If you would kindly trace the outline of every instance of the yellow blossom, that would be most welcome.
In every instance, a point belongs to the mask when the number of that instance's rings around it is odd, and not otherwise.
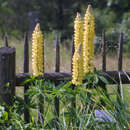
[[[74,45],[75,51],[73,57],[72,61],[73,59],[72,79],[72,83],[75,85],[82,85],[83,73],[83,23],[81,19],[81,17],[79,13],[78,12],[74,22]]]
[[[76,50],[79,44],[83,44],[83,21],[82,23],[81,17],[79,13],[78,12],[74,22],[74,44],[75,50]]]
[[[86,13],[84,19],[84,29],[83,44],[83,62],[84,60],[83,64],[84,72],[85,74],[91,72],[93,72],[93,67],[94,67],[93,63],[94,53],[94,38],[95,34],[94,27],[94,17],[92,13],[92,10],[91,5],[88,5],[88,7],[86,11]]]
[[[40,30],[40,26],[39,22],[36,26],[34,32],[33,30],[32,39],[32,63],[33,75],[35,76],[39,76],[44,74],[44,55],[43,51],[44,45],[42,31]]]
[[[83,75],[83,60],[81,50],[81,44],[79,44],[79,45],[75,51],[73,57],[73,63],[72,78],[72,83],[75,85],[82,85]]]

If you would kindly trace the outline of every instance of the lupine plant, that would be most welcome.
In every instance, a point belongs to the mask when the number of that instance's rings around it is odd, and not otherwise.
[[[38,76],[43,75],[44,71],[44,53],[43,48],[44,50],[44,44],[42,32],[40,29],[40,25],[38,22],[37,24],[34,31],[33,30],[32,39],[32,62],[33,74],[34,76]]]
[[[91,5],[88,5],[84,19],[84,25],[79,13],[78,12],[74,22],[74,44],[75,50],[73,58],[73,66],[72,79],[72,83],[76,85],[82,85],[83,75],[90,73],[93,73],[94,69],[93,61],[94,55],[94,37],[95,33],[94,28],[94,17],[92,13],[92,10]]]
[[[76,85],[82,85],[83,73],[83,21],[82,23],[81,17],[79,13],[78,12],[74,22],[74,45],[75,51],[73,57],[73,69],[72,74],[73,72],[72,77],[72,83]]]

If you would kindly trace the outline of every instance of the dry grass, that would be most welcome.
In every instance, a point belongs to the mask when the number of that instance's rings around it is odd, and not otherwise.
[[[114,55],[112,56],[107,56],[106,62],[108,62],[106,64],[107,70],[118,70],[118,64],[117,55],[112,54]],[[96,56],[95,57],[94,62],[95,66],[97,69],[101,69],[102,67],[102,56],[100,55]],[[129,57],[125,56],[124,58],[123,56],[123,70],[130,70],[130,61]]]
[[[49,42],[45,41],[45,45],[44,49],[45,53],[45,72],[54,72],[55,70],[55,45],[53,41],[51,42]],[[71,49],[70,47],[66,47],[62,45],[60,45],[60,71],[63,72],[70,72],[71,70]],[[18,73],[23,72],[23,64],[24,48],[23,41],[14,41],[16,42],[10,41],[10,46],[15,47],[16,49],[16,72]],[[114,54],[111,56],[107,56],[107,70],[117,70],[118,66],[117,57],[118,56]],[[95,66],[99,71],[102,67],[102,58],[101,54],[97,54],[94,59],[94,64]],[[130,62],[129,57],[125,56],[123,58],[123,70],[129,70],[130,68]],[[30,62],[29,66],[30,68],[30,72],[32,72],[31,57],[31,41],[29,44],[29,62]]]

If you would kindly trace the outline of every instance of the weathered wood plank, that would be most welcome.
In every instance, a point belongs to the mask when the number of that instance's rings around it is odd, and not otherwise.
[[[4,43],[5,47],[8,47],[8,38],[7,33],[4,38]]]
[[[105,30],[103,30],[102,35],[102,44],[101,42],[102,46],[102,71],[105,72],[106,70],[106,48],[105,35]],[[102,83],[101,85],[102,87],[105,91],[107,94],[107,89],[105,83]]]
[[[130,71],[107,71],[105,72],[101,72],[99,75],[103,76],[108,80],[109,84],[116,84],[120,82],[119,75],[118,77],[119,73],[120,72],[121,77],[123,85],[124,84],[130,84],[130,81],[128,77],[130,77]],[[57,81],[68,81],[72,79],[72,77],[71,72],[55,72],[51,73],[45,73],[44,76],[40,76],[39,78],[44,78],[46,80],[50,80],[54,82]],[[25,79],[29,78],[32,74],[28,73],[19,73],[17,74],[16,75],[16,86],[20,86],[25,80]]]
[[[123,33],[120,33],[119,41],[118,48],[118,71],[122,71],[122,65],[123,51]],[[120,79],[120,82],[119,82],[117,90],[119,94],[122,98],[123,100],[123,90],[121,80],[123,79]],[[120,72],[118,77],[120,78]]]
[[[24,70],[24,73],[28,73],[29,71],[29,48],[28,39],[28,35],[29,34],[25,33],[24,40],[24,68],[23,66]],[[25,108],[24,111],[24,120],[28,123],[29,123],[30,117],[29,113],[29,109],[27,108]],[[24,100],[27,105],[29,102],[28,96],[26,95],[24,95]],[[24,86],[24,93],[26,93],[28,91],[29,87],[27,84],[25,85]]]
[[[102,71],[106,71],[106,48],[105,35],[105,29],[102,33],[102,44],[101,42],[102,46]]]
[[[55,68],[55,72],[60,72],[60,51],[59,38],[58,33],[56,36],[56,45],[55,43],[56,47],[56,59]],[[58,121],[59,113],[59,98],[57,97],[55,97],[54,101],[55,115],[57,117],[57,121]],[[55,88],[58,84],[59,86],[59,82],[55,82]]]
[[[56,59],[55,68],[55,72],[60,72],[60,48],[59,41],[59,37],[60,36],[56,35],[56,44],[55,42],[56,48]]]
[[[0,48],[0,103],[6,103],[8,105],[12,105],[12,98],[15,94],[15,48],[7,47],[4,47]]]
[[[118,70],[121,71],[122,70],[122,66],[123,52],[123,33],[120,33],[119,41],[118,50]]]
[[[25,33],[24,40],[24,73],[28,73],[29,71],[29,48],[28,39],[28,35],[29,34]]]

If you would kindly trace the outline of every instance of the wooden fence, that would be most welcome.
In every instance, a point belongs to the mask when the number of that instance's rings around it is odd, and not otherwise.
[[[0,48],[0,102],[10,105],[12,104],[12,98],[14,94],[15,96],[15,86],[21,86],[21,83],[31,75],[29,72],[29,50],[28,37],[26,32],[24,42],[24,72],[22,73],[17,73],[16,75],[15,68],[15,55],[16,51],[15,48],[12,48],[8,46],[8,43],[7,36],[5,36],[5,46]],[[116,71],[106,71],[106,47],[105,34],[105,30],[102,35],[102,42],[101,40],[102,48],[102,72],[99,74],[105,77],[109,82],[111,84],[118,84],[117,92],[123,97],[122,86],[121,84],[130,84],[130,71],[122,71],[122,61],[123,55],[122,57],[123,51],[123,33],[120,33],[118,47],[118,70]],[[71,72],[60,72],[60,50],[59,39],[57,35],[56,40],[56,57],[55,72],[49,73],[45,73],[43,77],[42,75],[41,78],[43,78],[46,80],[50,80],[56,84],[57,86],[60,81],[71,80],[72,75]],[[59,116],[59,100],[57,96],[54,101],[55,103],[55,107],[56,115]],[[24,113],[24,117],[26,122],[29,122],[29,110],[26,108],[25,107]],[[25,94],[24,96],[24,99],[26,104],[28,104],[28,98]],[[30,88],[28,87],[30,86],[26,85],[24,87],[24,93]],[[105,84],[100,81],[99,80],[99,84],[105,89]],[[74,45],[72,41],[72,57],[74,53]],[[75,102],[72,102],[72,104],[75,108]],[[71,71],[72,69],[72,63],[71,65]],[[74,89],[74,85],[73,88],[71,89]]]

